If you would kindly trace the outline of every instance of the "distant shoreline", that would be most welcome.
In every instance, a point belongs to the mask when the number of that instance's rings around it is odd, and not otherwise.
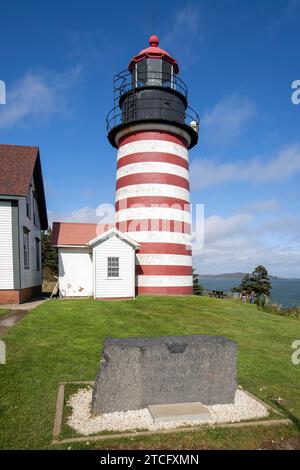
[[[271,302],[286,307],[300,307],[300,279],[293,279],[281,278],[273,276],[271,279],[272,288],[271,295]],[[214,291],[212,290],[227,292],[232,292],[234,288],[240,285],[241,277],[237,278],[236,273],[232,274],[230,273],[228,278],[228,274],[224,275],[210,275],[208,276],[200,275],[199,280],[200,284],[208,291]]]
[[[236,273],[226,273],[213,275],[199,274],[198,273],[198,277],[201,281],[201,279],[206,279],[227,280],[241,280],[248,273],[244,273],[238,272]],[[299,278],[292,278],[294,277],[288,278],[278,276],[270,275],[270,279],[273,280],[300,280]]]

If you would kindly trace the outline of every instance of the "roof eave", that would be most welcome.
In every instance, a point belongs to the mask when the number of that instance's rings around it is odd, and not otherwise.
[[[42,171],[41,164],[39,149],[37,149],[37,155],[33,173],[33,178],[34,178],[37,196],[38,202],[38,207],[40,220],[41,230],[47,230],[49,225],[48,222],[47,210],[46,203],[45,192],[44,188]]]
[[[71,244],[73,245],[69,244],[53,244],[55,245],[51,245],[55,248],[89,248],[91,247],[87,244],[77,245]]]
[[[104,232],[95,238],[90,241],[89,240],[88,246],[92,246],[98,242],[103,240],[113,234],[117,235],[120,238],[126,241],[130,244],[135,248],[139,248],[139,244],[134,240],[130,237],[122,232],[121,232],[113,227],[114,228],[109,229],[108,231]]]

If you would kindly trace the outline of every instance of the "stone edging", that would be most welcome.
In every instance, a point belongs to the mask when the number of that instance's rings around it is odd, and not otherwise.
[[[148,436],[158,434],[167,434],[185,432],[193,432],[198,430],[207,429],[215,427],[226,428],[230,428],[251,427],[260,425],[265,426],[292,425],[292,421],[287,418],[269,419],[253,421],[248,421],[232,423],[226,423],[214,425],[202,425],[154,431],[135,431],[112,434],[105,434],[71,438],[66,438],[59,441],[59,436],[61,431],[63,420],[65,386],[69,384],[80,385],[94,385],[95,381],[76,381],[74,382],[63,382],[59,384],[57,397],[55,419],[53,429],[53,439],[50,445],[54,445],[90,441],[95,441],[108,440],[138,436]],[[259,402],[269,410],[278,415],[283,416],[281,412],[277,410],[270,405],[264,402],[249,392],[243,389],[244,388],[240,386],[238,387],[251,397]]]

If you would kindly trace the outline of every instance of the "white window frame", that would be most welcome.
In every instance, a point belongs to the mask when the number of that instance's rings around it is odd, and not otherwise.
[[[30,269],[30,255],[29,251],[30,247],[29,238],[29,230],[25,227],[23,227],[23,259],[24,269]]]
[[[174,72],[174,68],[172,64],[171,65],[171,87],[172,89],[176,89],[175,83]]]
[[[137,63],[135,63],[134,68],[134,88],[137,88],[138,87],[137,82],[137,72],[138,74],[137,67]]]
[[[118,257],[107,257],[107,278],[110,279],[116,279],[120,278],[120,258]],[[112,272],[117,272],[117,275],[112,275]],[[111,265],[109,264],[112,263]]]

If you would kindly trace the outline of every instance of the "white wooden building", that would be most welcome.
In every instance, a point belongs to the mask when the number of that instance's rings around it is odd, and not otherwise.
[[[68,223],[54,222],[53,227],[53,245],[58,248],[59,268],[59,286],[61,295],[68,297],[81,297],[92,296],[97,299],[135,298],[135,254],[138,244],[127,235],[118,231],[113,227],[94,224]]]
[[[40,295],[42,291],[41,235],[41,230],[48,229],[48,223],[39,151],[38,147],[33,147],[9,145],[0,145],[0,274],[0,304],[20,303]]]

